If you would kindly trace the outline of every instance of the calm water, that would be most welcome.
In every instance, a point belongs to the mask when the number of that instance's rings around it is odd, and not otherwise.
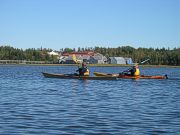
[[[120,135],[139,135],[150,134],[157,135],[161,134],[174,135],[180,134],[180,68],[141,68],[141,73],[148,75],[161,75],[168,74],[169,78],[173,78],[166,80],[134,80],[128,79],[115,81],[85,80],[69,80],[44,78],[41,74],[42,71],[57,73],[71,73],[76,70],[76,67],[42,66],[6,66],[0,65],[0,134],[5,135],[34,135],[38,134],[47,135],[65,134],[72,135],[76,134],[81,135],[87,134]],[[125,67],[90,67],[91,73],[94,71],[99,71],[111,73],[116,73],[125,70]]]

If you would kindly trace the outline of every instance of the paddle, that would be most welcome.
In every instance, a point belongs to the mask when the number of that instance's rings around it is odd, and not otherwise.
[[[146,62],[150,60],[151,59],[147,59],[141,62],[140,63],[140,64],[144,64]],[[139,64],[139,63],[138,62],[138,64]]]
[[[79,73],[75,73],[73,74],[80,77],[79,68],[79,64],[78,66],[78,70],[75,71]]]

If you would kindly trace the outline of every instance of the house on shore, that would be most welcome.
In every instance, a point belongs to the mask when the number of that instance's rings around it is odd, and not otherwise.
[[[106,64],[107,60],[107,58],[101,54],[99,53],[98,53],[93,56],[91,56],[88,62],[91,64]]]
[[[88,52],[76,52],[66,53],[62,53],[62,57],[61,55],[59,62],[61,63],[68,64],[72,64],[83,63],[81,62],[85,61],[90,64],[109,64],[107,63],[112,64],[131,64],[133,63],[131,58],[117,57],[110,57],[107,59],[106,57],[99,53],[90,52],[86,51]]]
[[[59,53],[55,52],[56,51],[52,51],[47,53],[52,56],[52,55],[55,56],[59,56]]]
[[[131,58],[117,57],[109,57],[109,63],[112,64],[132,64],[133,62]]]
[[[129,64],[133,64],[133,62],[132,58],[125,58],[126,62],[126,64],[131,65]]]
[[[103,64],[107,62],[107,58],[101,54],[100,53],[88,52],[73,52],[71,53],[62,53],[62,57],[61,57],[59,61],[61,61],[61,63],[67,64],[71,64],[80,63],[84,61],[85,61],[90,64]],[[64,58],[63,61],[61,58]]]
[[[62,55],[59,61],[61,62],[59,63],[69,64],[73,64],[82,63],[84,59],[85,60],[87,61],[91,58],[90,57],[94,55],[94,52],[74,52],[68,53],[64,52],[66,53],[62,53]],[[61,59],[62,58],[64,59]]]
[[[61,64],[76,64],[84,62],[83,61],[82,56],[78,55],[80,56],[71,55],[67,56],[60,56],[64,58],[59,60]]]
[[[126,64],[126,60],[122,57],[110,57],[110,64]]]

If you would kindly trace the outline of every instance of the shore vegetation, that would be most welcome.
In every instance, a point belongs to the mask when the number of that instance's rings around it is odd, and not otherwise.
[[[149,65],[157,65],[176,66],[180,66],[180,48],[175,48],[171,49],[167,48],[137,48],[137,49],[130,46],[124,46],[120,47],[114,48],[107,47],[109,48],[103,47],[98,47],[80,48],[79,46],[78,50],[70,48],[62,48],[56,52],[62,53],[63,52],[72,52],[76,50],[76,51],[80,52],[87,51],[91,51],[102,54],[108,58],[111,57],[125,57],[132,58],[133,62],[135,62],[139,63],[144,60],[147,59],[151,59],[146,63],[144,64]],[[41,61],[42,64],[57,64],[58,62],[58,58],[57,56],[49,55],[48,52],[52,51],[52,49],[42,48],[36,48],[38,49],[33,48],[25,49],[25,50],[8,46],[0,46],[0,60],[22,60],[31,63],[30,61]],[[94,66],[99,66],[103,65],[108,66],[112,66],[112,65],[111,63],[110,65],[104,64],[98,65],[100,64],[94,64]],[[113,65],[114,66],[119,66],[117,65]]]

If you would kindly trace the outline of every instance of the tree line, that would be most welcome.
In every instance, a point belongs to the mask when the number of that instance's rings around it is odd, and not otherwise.
[[[36,61],[56,61],[57,59],[56,57],[52,56],[51,56],[47,53],[53,50],[49,49],[43,48],[45,49],[39,48],[41,49],[30,48],[25,50],[11,47],[12,46],[0,46],[0,60],[19,60]]]
[[[109,57],[127,57],[131,58],[135,62],[140,62],[146,59],[151,59],[145,64],[158,65],[169,65],[180,66],[180,48],[169,49],[163,48],[137,48],[137,49],[130,46],[125,46],[114,48],[99,47],[95,46],[97,47],[80,48],[80,46],[78,49],[72,48],[62,48],[57,52],[72,52],[77,51],[75,52],[91,51],[102,54],[108,58]],[[34,48],[24,49],[26,50],[10,47],[12,46],[0,46],[0,60],[20,60],[39,61],[58,61],[58,58],[54,56],[51,56],[47,53],[53,50],[52,49],[40,48],[36,49]]]
[[[136,49],[132,47],[128,46],[122,46],[124,47],[112,48],[107,48],[99,47],[95,47],[95,51],[100,53],[108,57],[111,56],[117,56],[128,57],[132,58],[134,62],[138,62],[139,63],[144,60],[146,59],[150,59],[147,64],[156,65],[169,65],[180,66],[180,48],[169,49],[161,48],[162,49],[154,48],[138,48]]]

